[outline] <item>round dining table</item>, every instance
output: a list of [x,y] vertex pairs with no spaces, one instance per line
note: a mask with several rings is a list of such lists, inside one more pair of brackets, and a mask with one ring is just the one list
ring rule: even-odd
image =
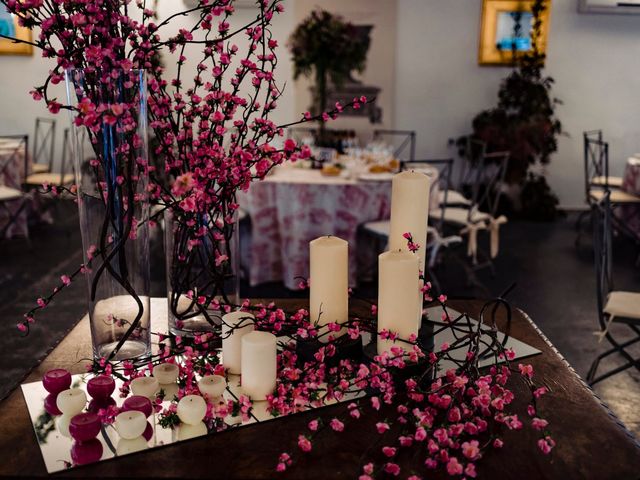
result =
[[[242,256],[243,265],[248,271],[251,286],[269,282],[283,282],[288,289],[298,289],[301,278],[309,278],[309,241],[324,235],[337,236],[349,242],[349,286],[356,286],[358,263],[363,264],[375,259],[375,246],[368,242],[359,242],[358,227],[367,222],[389,219],[390,214],[392,173],[358,173],[346,170],[337,176],[326,176],[319,170],[284,165],[275,168],[264,180],[252,183],[248,191],[239,196],[240,207],[251,217],[251,236],[248,253]],[[437,185],[438,169],[432,168],[428,173],[432,178],[431,205],[437,207]]]

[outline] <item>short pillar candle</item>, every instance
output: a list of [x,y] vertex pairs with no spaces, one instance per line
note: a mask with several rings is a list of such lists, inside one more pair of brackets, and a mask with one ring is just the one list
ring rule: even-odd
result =
[[[310,321],[322,326],[332,323],[345,324],[348,319],[348,242],[338,237],[328,235],[310,241]],[[344,328],[332,335],[339,336],[345,333]],[[321,335],[320,340],[326,342],[329,335]]]
[[222,359],[224,367],[231,374],[239,375],[241,372],[241,341],[243,336],[253,331],[255,318],[251,313],[240,311],[235,311],[225,314],[222,318]]
[[[418,328],[415,317],[419,315],[420,306],[416,300],[416,293],[419,289],[419,259],[415,254],[399,250],[382,253],[379,257],[379,291],[377,311],[378,315],[378,333],[385,329],[398,335],[400,339],[408,340],[411,335],[418,335]],[[408,343],[383,339],[378,334],[377,345],[377,351],[379,355],[386,351],[390,351],[391,347],[395,345],[399,346],[406,350],[410,350],[412,346]]]
[[277,355],[276,336],[268,332],[258,331],[254,331],[247,334],[242,337],[242,358],[241,362],[242,366],[242,375],[241,379],[243,392],[255,401],[265,400],[268,394],[272,393],[276,386],[277,366]]

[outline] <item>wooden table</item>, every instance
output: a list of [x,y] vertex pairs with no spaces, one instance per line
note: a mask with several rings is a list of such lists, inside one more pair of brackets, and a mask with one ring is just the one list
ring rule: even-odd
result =
[[[365,418],[349,424],[343,433],[328,432],[316,438],[312,453],[300,454],[296,444],[297,435],[304,431],[311,415],[305,414],[182,443],[58,473],[55,477],[94,478],[220,478],[355,479],[360,474],[362,464],[379,451],[385,438],[375,433],[374,423],[384,417],[385,413],[371,414],[368,408]],[[635,479],[640,477],[640,445],[584,383],[524,312],[515,310],[511,335],[541,350],[542,354],[526,360],[535,367],[537,383],[545,384],[551,391],[541,404],[542,415],[549,420],[557,445],[550,457],[537,452],[535,431],[527,427],[519,432],[504,432],[505,447],[500,451],[490,451],[478,464],[479,478],[506,479]],[[39,477],[47,475],[20,389],[16,389],[0,406],[0,475]],[[89,324],[85,319],[72,331],[29,377],[27,381],[37,381],[50,368],[65,368],[77,373],[83,372],[83,364],[78,361],[90,357]],[[429,478],[452,478],[441,472],[426,472],[422,464],[425,456],[411,449],[397,458],[404,471],[399,478],[407,478],[411,469]],[[277,474],[274,469],[279,455],[284,451],[293,452],[298,462],[284,474]],[[477,315],[483,301],[450,301],[452,308]],[[344,404],[321,410],[322,417],[333,418]],[[277,303],[287,308],[304,307],[299,300],[282,300]],[[525,388],[520,381],[510,385],[518,398]],[[518,409],[524,416],[525,402],[520,402]]]

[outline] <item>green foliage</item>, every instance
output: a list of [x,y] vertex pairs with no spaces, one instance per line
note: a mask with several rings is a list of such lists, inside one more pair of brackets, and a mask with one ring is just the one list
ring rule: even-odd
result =
[[356,27],[339,16],[318,8],[300,23],[289,39],[289,48],[293,56],[294,68],[294,78],[315,76],[315,89],[314,108],[317,113],[326,110],[327,85],[329,78],[338,88],[349,78],[351,71],[363,72],[366,66],[366,58],[370,43],[368,37],[361,35]]

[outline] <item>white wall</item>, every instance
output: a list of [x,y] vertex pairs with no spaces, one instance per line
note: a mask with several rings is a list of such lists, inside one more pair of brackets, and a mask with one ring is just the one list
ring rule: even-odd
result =
[[[550,184],[560,198],[562,206],[571,208],[583,205],[582,130],[602,128],[610,146],[610,163],[613,174],[621,174],[627,156],[640,150],[640,110],[637,105],[640,94],[640,16],[588,15],[577,13],[577,0],[552,0],[546,72],[555,78],[554,94],[565,103],[556,111],[570,137],[561,138],[558,152],[553,156],[549,170]],[[481,6],[481,0],[399,0],[398,7],[395,108],[397,128],[417,129],[417,156],[433,156],[448,152],[447,139],[470,132],[472,117],[481,110],[495,105],[500,80],[509,73],[509,68],[477,66],[477,54]]]

